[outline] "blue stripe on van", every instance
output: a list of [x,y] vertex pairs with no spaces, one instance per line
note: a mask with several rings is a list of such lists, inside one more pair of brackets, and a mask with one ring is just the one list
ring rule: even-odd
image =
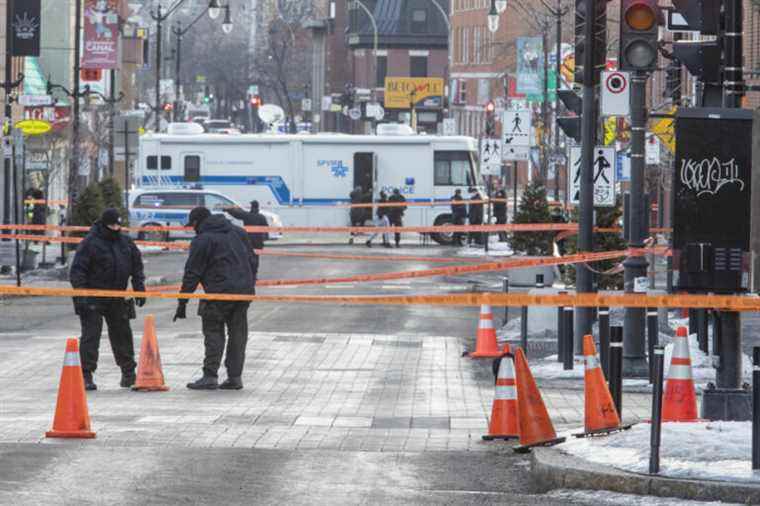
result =
[[[202,185],[227,186],[240,186],[244,185],[261,186],[267,186],[275,197],[279,204],[289,204],[291,192],[281,176],[201,176],[197,183]],[[178,185],[191,184],[186,182],[184,176],[162,176],[160,180],[165,181]],[[155,184],[156,178],[145,176],[142,179],[142,185],[149,186]]]

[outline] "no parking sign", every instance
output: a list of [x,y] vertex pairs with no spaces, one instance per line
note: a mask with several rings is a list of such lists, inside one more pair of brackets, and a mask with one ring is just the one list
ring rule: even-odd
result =
[[602,93],[601,96],[601,116],[630,116],[630,75],[628,72],[614,71],[601,72]]

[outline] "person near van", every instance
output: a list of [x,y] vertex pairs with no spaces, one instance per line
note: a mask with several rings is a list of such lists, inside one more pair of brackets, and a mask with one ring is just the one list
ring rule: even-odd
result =
[[[350,227],[359,227],[364,226],[366,218],[366,209],[363,207],[351,207],[349,214],[350,216]],[[361,186],[356,186],[354,190],[349,194],[351,205],[359,204],[363,204],[365,199],[364,192]],[[349,244],[353,244],[355,236],[359,234],[352,232],[350,232]]]
[[[70,283],[74,289],[126,290],[130,277],[134,291],[145,292],[143,264],[141,254],[132,239],[121,233],[121,217],[117,209],[109,208],[104,211],[99,221],[94,224],[86,237],[78,246],[70,271]],[[120,385],[125,388],[131,387],[136,381],[133,336],[129,320],[136,318],[134,304],[141,308],[145,303],[145,298],[138,298],[133,301],[117,298],[73,297],[75,313],[80,317],[82,333],[80,339],[80,358],[86,390],[97,390],[93,375],[97,368],[100,342],[104,318],[108,328],[108,335],[115,360],[122,373]]]
[[[243,229],[234,225],[222,215],[213,215],[206,207],[196,207],[190,213],[186,226],[194,228],[197,236],[192,240],[182,282],[181,293],[193,293],[200,283],[206,293],[255,295],[255,282],[256,260],[247,234]],[[200,300],[198,314],[202,320],[202,330],[204,335],[205,355],[202,378],[187,384],[187,388],[195,390],[213,390],[217,389],[238,390],[243,388],[242,377],[248,334],[247,313],[250,305],[249,301],[212,301]],[[218,372],[225,349],[225,328],[227,333],[225,365],[228,378],[222,383],[218,384]],[[186,318],[187,299],[180,299],[173,321]]]
[[[389,207],[381,205],[388,202],[388,197],[384,190],[379,193],[380,196],[378,202],[379,205],[377,209],[377,220],[373,223],[377,227],[387,227],[391,225],[388,217]],[[391,245],[389,241],[389,233],[382,233],[383,246],[387,248],[391,248]],[[378,234],[374,232],[366,242],[367,247],[371,247],[371,243]]]
[[[496,200],[493,204],[493,212],[497,225],[502,225],[507,223],[507,212],[506,193],[503,189],[499,189],[494,196]],[[498,232],[499,239],[502,243],[507,241],[507,232],[503,230]]]
[[[454,194],[451,198],[451,206],[453,221],[453,225],[458,226],[465,225],[467,216],[467,206],[461,194],[461,189],[456,189]],[[453,244],[459,246],[463,245],[464,234],[461,232],[455,232],[453,235]]]
[[[391,225],[397,227],[403,227],[403,216],[406,210],[406,206],[393,206],[388,208],[388,217]],[[405,203],[406,200],[398,188],[394,188],[392,195],[388,198],[388,202],[399,203]],[[394,236],[396,248],[400,248],[400,233],[396,232]]]
[[[472,187],[469,190],[471,203],[469,205],[468,213],[469,225],[483,225],[483,209],[482,196],[476,188]],[[468,235],[468,246],[474,243],[478,244],[482,243],[481,234],[480,232],[470,232]]]
[[[231,207],[225,208],[225,211],[233,217],[243,222],[244,226],[259,226],[268,227],[269,225],[265,216],[260,213],[259,202],[255,200],[250,202],[250,213],[238,207]],[[256,261],[256,268],[254,274],[255,278],[257,275],[259,259],[257,252],[255,251],[264,249],[264,241],[270,239],[267,232],[248,232],[249,240],[253,248]]]

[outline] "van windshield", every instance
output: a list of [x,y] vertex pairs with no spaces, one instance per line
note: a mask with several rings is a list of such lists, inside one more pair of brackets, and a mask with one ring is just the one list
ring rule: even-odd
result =
[[436,151],[434,161],[434,184],[437,186],[473,186],[476,180],[474,171],[473,154],[468,151]]

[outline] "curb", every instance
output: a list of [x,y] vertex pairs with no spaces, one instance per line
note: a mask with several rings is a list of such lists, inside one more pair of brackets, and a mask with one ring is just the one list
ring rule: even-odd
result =
[[681,479],[646,475],[623,471],[603,466],[570,456],[557,449],[539,448],[533,451],[531,459],[531,478],[535,487],[541,492],[562,488],[593,490],[603,490],[628,494],[676,498],[703,501],[718,501],[748,504],[760,504],[760,485],[712,480]]

